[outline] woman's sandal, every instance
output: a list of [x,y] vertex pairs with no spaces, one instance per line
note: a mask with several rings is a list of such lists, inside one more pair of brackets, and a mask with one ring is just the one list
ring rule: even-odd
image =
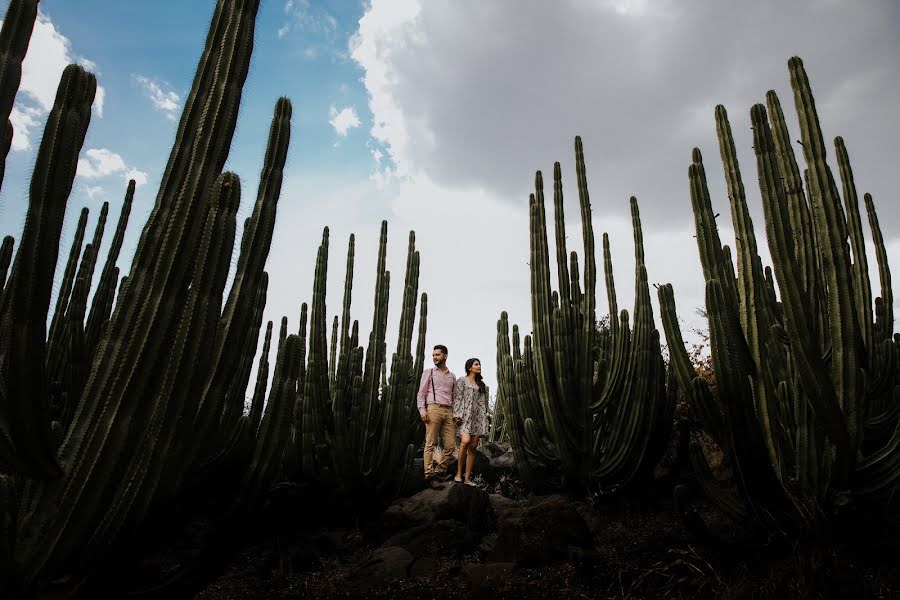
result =
[[463,483],[468,486],[477,487],[477,484],[471,481],[464,481]]
[[456,483],[463,483],[463,481],[462,479],[456,478],[454,476],[453,481]]

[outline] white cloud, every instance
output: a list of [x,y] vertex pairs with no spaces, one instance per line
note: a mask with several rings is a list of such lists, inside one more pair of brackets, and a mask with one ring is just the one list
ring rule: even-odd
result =
[[[383,177],[390,166],[399,178],[425,173],[437,184],[457,188],[485,188],[511,200],[525,197],[535,168],[548,171],[554,162],[570,156],[574,135],[584,138],[589,172],[597,174],[594,197],[609,199],[636,195],[647,208],[648,225],[690,221],[685,173],[693,146],[701,147],[710,158],[718,154],[712,107],[720,102],[729,107],[737,145],[749,174],[754,164],[748,109],[775,88],[793,120],[786,60],[795,53],[805,58],[827,136],[843,133],[865,175],[867,190],[887,199],[897,184],[894,170],[881,167],[900,132],[900,121],[894,108],[900,100],[900,79],[891,57],[900,54],[900,41],[888,24],[900,17],[900,7],[889,4],[824,3],[819,0],[799,0],[788,15],[775,0],[759,1],[746,11],[734,11],[713,0],[700,0],[688,9],[679,2],[639,0],[563,0],[553,4],[507,0],[448,3],[417,0],[372,0],[350,44],[351,57],[362,67],[373,120],[370,132],[387,154],[380,167]],[[827,32],[838,34],[855,48],[852,54],[828,42]],[[724,193],[719,169],[708,168],[718,198]],[[892,222],[900,222],[900,203],[885,207]],[[596,202],[598,212],[607,211],[605,202]]]
[[[900,79],[891,58],[900,54],[900,40],[890,26],[900,14],[900,7],[802,0],[785,18],[779,3],[767,0],[737,14],[714,0],[701,0],[689,10],[673,1],[609,0],[600,3],[566,0],[553,4],[500,0],[489,3],[465,0],[453,4],[415,0],[372,0],[348,46],[352,57],[360,65],[373,117],[370,148],[374,169],[369,182],[375,198],[393,198],[388,216],[393,252],[402,256],[402,232],[415,227],[422,258],[421,288],[429,293],[429,344],[446,343],[451,349],[451,368],[459,368],[466,357],[477,354],[493,367],[496,319],[505,308],[526,334],[530,328],[527,203],[535,169],[543,169],[547,196],[552,197],[552,164],[562,162],[570,248],[582,253],[572,143],[575,134],[584,139],[597,249],[606,230],[610,234],[620,309],[633,307],[634,263],[628,199],[634,193],[640,201],[649,281],[673,283],[684,339],[692,340],[691,329],[706,325],[695,310],[704,304],[703,282],[694,235],[686,173],[693,145],[704,150],[714,207],[722,213],[720,234],[724,243],[734,246],[712,108],[723,102],[729,109],[763,262],[769,264],[752,150],[749,107],[773,87],[779,92],[796,140],[798,136],[786,62],[795,53],[805,58],[827,136],[842,133],[851,149],[857,183],[876,196],[893,266],[900,270],[900,204],[889,201],[899,182],[889,162],[900,127],[895,107],[900,100]],[[371,210],[371,200],[349,205],[352,194],[336,191],[330,195],[348,204],[341,215]],[[606,313],[606,295],[602,275],[597,288],[598,314]],[[839,48],[827,41],[838,32],[847,43]],[[657,326],[661,329],[655,290],[651,289]],[[360,232],[363,224],[333,224]],[[329,292],[332,303],[339,302],[339,292]],[[391,271],[403,273],[396,257]],[[816,21],[815,32],[802,24]],[[316,214],[323,224],[332,217]]]
[[125,180],[134,179],[139,187],[147,182],[147,174],[127,164],[122,156],[105,148],[91,148],[84,152],[84,157],[79,159],[77,166],[77,175],[86,179],[97,179],[115,175],[122,175]]
[[178,93],[171,89],[169,85],[165,83],[162,84],[155,80],[142,75],[134,75],[133,78],[141,87],[145,95],[151,102],[155,109],[165,114],[168,119],[174,121],[178,118],[178,114],[181,107],[181,99]]
[[337,19],[319,6],[312,6],[308,0],[287,0],[284,5],[283,10],[288,20],[275,32],[279,39],[284,37],[291,31],[297,31],[307,35],[306,37],[312,36],[329,45],[333,44],[336,40],[337,26]]
[[137,187],[141,186],[147,183],[148,177],[147,173],[144,172],[132,167],[130,167],[125,170],[124,177],[125,180],[129,180],[134,179]]
[[339,136],[346,136],[350,129],[357,127],[361,124],[354,107],[346,107],[338,111],[333,104],[329,109],[329,113],[331,118],[329,122],[332,125]]
[[[22,77],[15,105],[10,117],[14,130],[12,151],[30,150],[32,146],[32,137],[34,128],[43,122],[44,117],[52,108],[61,74],[66,66],[73,63],[80,64],[96,74],[97,66],[94,62],[78,55],[73,52],[71,41],[59,31],[47,15],[39,11],[22,68]],[[98,116],[102,118],[105,98],[105,88],[98,84],[93,107]]]
[[106,195],[106,189],[102,186],[91,186],[83,183],[80,187],[85,194],[89,199],[93,201]]

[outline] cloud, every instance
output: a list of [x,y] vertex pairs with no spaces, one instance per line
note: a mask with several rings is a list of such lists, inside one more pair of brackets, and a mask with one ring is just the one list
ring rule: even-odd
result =
[[[900,269],[900,204],[889,202],[900,181],[890,162],[899,132],[900,79],[891,58],[900,54],[900,40],[890,26],[900,18],[900,6],[802,0],[787,14],[779,2],[768,0],[735,11],[713,0],[701,0],[688,7],[672,1],[612,0],[593,3],[565,0],[552,4],[514,0],[446,3],[417,0],[372,0],[349,44],[349,53],[361,68],[373,119],[369,132],[375,197],[389,197],[393,256],[401,255],[399,233],[415,228],[422,261],[420,288],[429,294],[428,344],[445,343],[451,348],[451,367],[458,369],[469,355],[481,356],[493,372],[496,321],[502,309],[527,333],[530,327],[528,200],[536,169],[544,170],[547,197],[551,197],[553,161],[562,163],[570,248],[582,253],[572,138],[583,135],[597,248],[605,230],[611,239],[619,308],[633,309],[634,254],[627,198],[636,194],[640,203],[649,282],[673,284],[685,339],[706,322],[695,311],[705,303],[686,174],[694,145],[703,149],[723,243],[735,246],[712,112],[718,102],[728,106],[763,263],[769,264],[749,123],[749,108],[775,88],[788,115],[793,139],[800,138],[786,64],[792,54],[804,57],[827,138],[843,134],[851,153],[857,184],[875,196],[895,273]],[[371,198],[341,210],[341,215],[372,210]],[[607,311],[603,276],[597,287],[598,316]],[[399,258],[391,258],[393,273],[403,273]],[[661,330],[655,291],[651,289],[657,326]],[[336,190],[330,195],[348,202],[351,195]],[[339,291],[329,291],[331,303],[339,302]],[[845,42],[835,47],[833,35]]]
[[134,75],[133,78],[141,87],[146,97],[149,98],[155,109],[165,114],[168,119],[174,121],[178,118],[181,107],[181,98],[178,93],[171,89],[163,89],[172,87],[165,83],[161,84],[155,80],[142,75]]
[[106,189],[102,186],[92,186],[85,184],[81,184],[81,189],[89,199],[93,201],[106,195]]
[[147,182],[147,174],[127,164],[122,156],[105,148],[92,148],[84,152],[84,157],[79,159],[77,166],[77,175],[88,180],[104,178],[113,175],[122,175],[125,180],[135,179],[136,185],[141,186]]
[[[416,0],[372,0],[350,44],[351,57],[363,68],[373,122],[370,133],[386,150],[382,173],[391,165],[396,178],[425,173],[436,183],[451,188],[486,189],[513,202],[527,196],[535,169],[551,170],[553,162],[571,157],[573,136],[582,134],[598,212],[607,212],[608,201],[637,195],[647,209],[647,224],[690,223],[686,173],[692,146],[700,146],[710,158],[718,154],[712,108],[720,102],[729,107],[737,145],[744,161],[748,191],[754,192],[749,108],[775,88],[793,120],[792,97],[785,61],[795,53],[805,58],[827,137],[843,134],[860,169],[856,176],[876,197],[889,198],[896,186],[895,170],[880,167],[900,134],[900,120],[894,108],[900,101],[900,79],[891,58],[900,54],[900,39],[891,28],[900,16],[900,7],[890,3],[868,4],[797,1],[788,14],[777,1],[767,0],[737,11],[715,0],[702,0],[688,7],[671,1],[611,0],[601,3],[565,0],[555,3],[501,1],[447,3]],[[711,183],[718,198],[724,193],[720,168],[710,160]],[[888,221],[900,223],[900,203],[884,204]],[[833,45],[831,35],[840,35],[847,45]]]
[[[70,40],[59,31],[47,15],[39,11],[22,68],[22,77],[17,97],[10,117],[14,130],[12,151],[25,151],[31,149],[34,128],[39,126],[52,108],[61,74],[66,66],[73,63],[80,64],[97,75],[97,64],[74,53]],[[105,88],[98,84],[93,106],[94,112],[102,118],[105,98]]]
[[330,118],[329,123],[332,125],[339,136],[346,136],[350,129],[360,126],[361,122],[356,114],[354,107],[346,107],[338,111],[333,104],[329,110]]
[[305,46],[299,56],[306,60],[314,60],[324,55],[341,60],[347,60],[342,49],[343,44],[338,44],[338,23],[335,17],[318,5],[313,5],[307,0],[287,0],[282,7],[286,18],[276,30],[276,38],[285,40],[292,31],[302,34],[302,38],[297,36]]

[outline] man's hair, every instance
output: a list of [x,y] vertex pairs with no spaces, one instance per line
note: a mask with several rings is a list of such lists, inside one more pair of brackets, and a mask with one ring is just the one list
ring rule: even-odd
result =
[[443,354],[448,355],[448,350],[446,346],[441,344],[437,344],[439,345],[435,345],[433,349],[436,350],[440,350]]

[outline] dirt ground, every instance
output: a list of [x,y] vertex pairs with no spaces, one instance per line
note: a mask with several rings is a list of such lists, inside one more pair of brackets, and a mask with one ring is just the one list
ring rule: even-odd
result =
[[[900,598],[900,542],[895,535],[876,543],[820,544],[804,549],[799,544],[778,550],[766,542],[752,541],[708,506],[700,509],[709,526],[723,535],[724,545],[714,548],[699,544],[667,507],[618,507],[598,510],[602,534],[593,549],[572,548],[568,559],[554,564],[526,567],[484,564],[480,550],[461,556],[436,556],[434,571],[420,576],[385,580],[380,585],[360,588],[353,580],[353,570],[374,551],[359,529],[310,532],[311,538],[330,540],[316,550],[291,550],[261,539],[243,549],[220,577],[195,597],[205,600],[262,598],[634,598]],[[285,558],[293,553],[293,568],[285,566]]]

